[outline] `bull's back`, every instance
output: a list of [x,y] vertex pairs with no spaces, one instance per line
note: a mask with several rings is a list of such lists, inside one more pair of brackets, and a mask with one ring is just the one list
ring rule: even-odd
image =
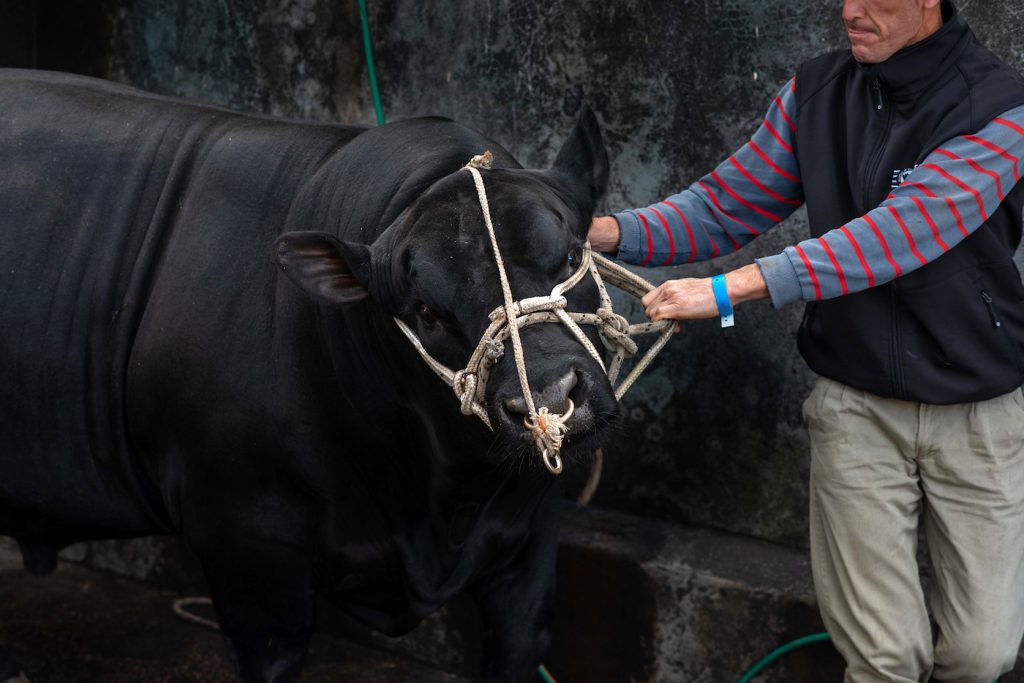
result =
[[273,278],[270,258],[256,266],[241,260],[265,251],[298,187],[323,156],[353,133],[286,123],[158,97],[105,82],[58,74],[0,70],[0,378],[0,533],[46,536],[151,533],[172,526],[152,474],[136,456],[127,415],[126,377],[139,326],[156,295],[191,300],[200,307],[204,288],[227,302],[243,303],[237,286],[260,292],[268,288],[252,280]]

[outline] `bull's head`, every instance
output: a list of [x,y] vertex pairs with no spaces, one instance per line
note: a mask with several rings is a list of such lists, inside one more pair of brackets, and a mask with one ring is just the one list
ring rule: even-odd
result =
[[[518,169],[508,156],[481,173],[494,232],[503,266],[498,266],[473,174],[460,170],[438,180],[423,193],[369,246],[340,240],[324,232],[285,233],[277,242],[277,260],[294,284],[323,305],[340,306],[368,299],[402,322],[432,358],[451,369],[465,368],[492,323],[492,313],[507,303],[502,294],[500,269],[505,271],[514,300],[546,296],[584,265],[584,244],[596,201],[605,189],[608,173],[607,156],[594,114],[586,107],[550,170]],[[488,449],[497,458],[534,453],[535,437],[523,424],[537,421],[537,410],[565,417],[564,447],[568,453],[581,452],[600,441],[619,407],[594,349],[605,348],[593,327],[586,327],[590,350],[562,324],[544,322],[519,330],[531,400],[527,400],[510,343],[489,348],[486,386],[481,392],[481,415],[495,430],[500,448]],[[565,294],[568,310],[594,312],[600,302],[596,285],[586,277]]]

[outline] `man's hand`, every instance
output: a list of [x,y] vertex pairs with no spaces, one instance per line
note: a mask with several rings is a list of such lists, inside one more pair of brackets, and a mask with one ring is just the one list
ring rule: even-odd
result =
[[619,225],[616,219],[610,216],[594,217],[589,229],[588,238],[593,250],[602,253],[612,253],[618,251],[620,238],[620,230]]
[[[687,278],[667,281],[644,296],[641,301],[648,317],[655,321],[667,319],[680,320],[711,318],[720,316],[711,283],[711,278]],[[733,306],[746,301],[767,298],[769,293],[759,268],[755,263],[725,274],[725,281],[730,300]]]

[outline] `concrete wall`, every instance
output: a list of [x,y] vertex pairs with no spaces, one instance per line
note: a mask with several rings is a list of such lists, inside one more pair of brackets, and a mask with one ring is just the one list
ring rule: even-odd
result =
[[[602,121],[612,160],[611,186],[603,208],[610,210],[652,202],[688,184],[741,144],[755,128],[773,94],[804,58],[843,45],[838,3],[815,0],[628,0],[603,4],[578,0],[469,0],[425,3],[420,0],[369,0],[384,107],[390,120],[426,114],[448,115],[495,136],[529,166],[549,164],[583,101],[589,101]],[[736,329],[722,331],[715,321],[689,324],[626,399],[628,419],[609,455],[597,504],[648,516],[727,529],[799,547],[805,544],[807,443],[799,408],[812,378],[797,355],[793,338],[802,308],[774,311],[765,303],[742,308]],[[39,65],[102,75],[162,93],[302,118],[373,124],[355,0],[108,0],[98,3],[64,0],[12,0],[7,13],[22,22],[34,15],[39,37],[32,59]],[[1024,69],[1024,5],[993,0],[971,0],[962,12],[983,40],[1008,62]],[[743,264],[795,241],[806,229],[803,211],[741,253],[710,264],[646,271],[651,279],[699,275]],[[569,476],[566,489],[580,485]]]

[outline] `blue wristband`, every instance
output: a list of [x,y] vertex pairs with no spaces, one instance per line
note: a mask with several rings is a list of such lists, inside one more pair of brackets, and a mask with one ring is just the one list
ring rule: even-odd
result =
[[712,286],[718,310],[721,317],[721,327],[730,327],[734,325],[734,320],[733,309],[727,291],[724,274],[720,274],[712,277]]

